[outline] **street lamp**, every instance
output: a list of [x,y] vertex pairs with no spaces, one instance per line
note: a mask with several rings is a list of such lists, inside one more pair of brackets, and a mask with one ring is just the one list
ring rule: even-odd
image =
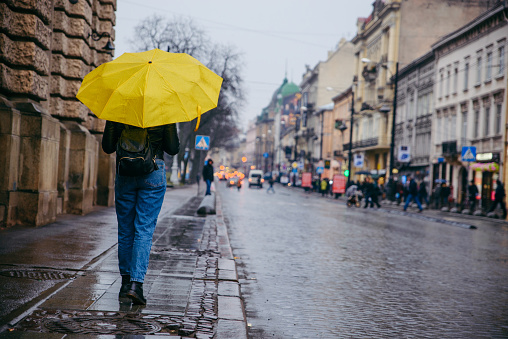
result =
[[347,186],[349,187],[351,183],[351,174],[352,154],[353,129],[354,121],[354,113],[355,115],[354,106],[354,90],[352,86],[351,89],[351,107],[350,128],[350,139],[349,143],[348,162],[348,177]]

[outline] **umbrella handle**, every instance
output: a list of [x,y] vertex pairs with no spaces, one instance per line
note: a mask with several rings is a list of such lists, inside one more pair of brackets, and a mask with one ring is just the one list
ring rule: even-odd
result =
[[197,108],[197,121],[196,126],[194,131],[196,132],[198,129],[200,124],[201,112],[201,106],[198,105]]

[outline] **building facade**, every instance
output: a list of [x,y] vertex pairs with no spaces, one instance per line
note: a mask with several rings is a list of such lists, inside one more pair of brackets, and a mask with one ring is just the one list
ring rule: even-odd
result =
[[393,117],[394,84],[392,80],[397,72],[397,65],[404,67],[430,50],[431,45],[440,37],[468,22],[487,9],[495,1],[446,1],[438,0],[424,1],[376,0],[373,4],[373,10],[368,18],[359,18],[357,34],[352,41],[355,46],[355,63],[356,83],[354,89],[357,99],[355,103],[355,123],[358,127],[353,143],[354,151],[364,159],[362,170],[378,174],[386,173],[390,166],[395,168],[394,164],[390,165],[388,155],[395,155],[391,150],[394,146],[391,141]]
[[399,71],[398,82],[396,119],[395,130],[395,166],[397,179],[404,177],[413,177],[420,181],[429,181],[431,168],[431,132],[434,107],[434,91],[435,65],[433,52],[429,52],[422,57],[417,59]]
[[[506,183],[506,150],[506,96],[507,76],[506,55],[508,31],[506,2],[503,1],[464,26],[444,37],[433,45],[436,59],[435,113],[433,120],[432,156],[433,166],[432,175],[435,181],[441,179],[453,187],[453,199],[460,204],[465,203],[467,185],[472,179],[481,193],[480,207],[485,209],[490,207],[492,194],[497,178]],[[462,161],[462,147],[476,147],[477,156],[474,162]]]
[[8,0],[0,2],[0,149],[0,211],[0,228],[17,224],[42,225],[55,221],[58,213],[84,214],[91,211],[94,205],[112,205],[114,201],[114,158],[101,152],[100,144],[104,121],[100,121],[83,105],[75,97],[84,76],[91,70],[112,58],[110,39],[114,38],[116,0],[56,1],[23,1]]

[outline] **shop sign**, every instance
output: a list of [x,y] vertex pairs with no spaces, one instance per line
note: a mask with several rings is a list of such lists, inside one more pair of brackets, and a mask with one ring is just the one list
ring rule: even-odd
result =
[[355,154],[354,157],[354,166],[357,167],[363,167],[364,163],[364,155],[362,154]]
[[478,153],[476,156],[476,160],[479,161],[489,161],[493,159],[493,153]]
[[301,186],[304,187],[312,187],[312,174],[309,172],[304,172],[306,173],[302,173],[302,182]]
[[343,175],[336,174],[333,176],[332,193],[341,193],[341,194],[345,193],[346,189],[345,190],[346,184],[346,177]]
[[399,146],[398,155],[398,161],[401,162],[410,162],[410,146]]

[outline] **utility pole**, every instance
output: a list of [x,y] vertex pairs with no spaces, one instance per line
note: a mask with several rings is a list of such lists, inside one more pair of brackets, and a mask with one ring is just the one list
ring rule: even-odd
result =
[[354,91],[352,87],[351,96],[351,107],[350,128],[350,140],[349,144],[348,163],[348,174],[349,172],[347,186],[349,187],[351,183],[351,175],[352,155],[352,145],[354,118],[354,112],[355,114],[354,107]]
[[398,73],[399,65],[397,61],[396,63],[396,68],[394,78],[394,83],[395,81],[394,88],[393,106],[392,127],[391,135],[390,154],[390,170],[389,174],[391,180],[392,178],[394,166],[394,156],[395,138],[396,116],[397,101],[398,79]]
[[393,105],[392,128],[391,134],[390,155],[389,180],[390,196],[390,200],[394,201],[395,197],[395,183],[393,179],[394,161],[395,134],[396,120],[397,97],[398,83],[398,77],[399,63],[397,62],[395,63],[396,68],[394,78],[394,83],[395,81],[394,88]]

